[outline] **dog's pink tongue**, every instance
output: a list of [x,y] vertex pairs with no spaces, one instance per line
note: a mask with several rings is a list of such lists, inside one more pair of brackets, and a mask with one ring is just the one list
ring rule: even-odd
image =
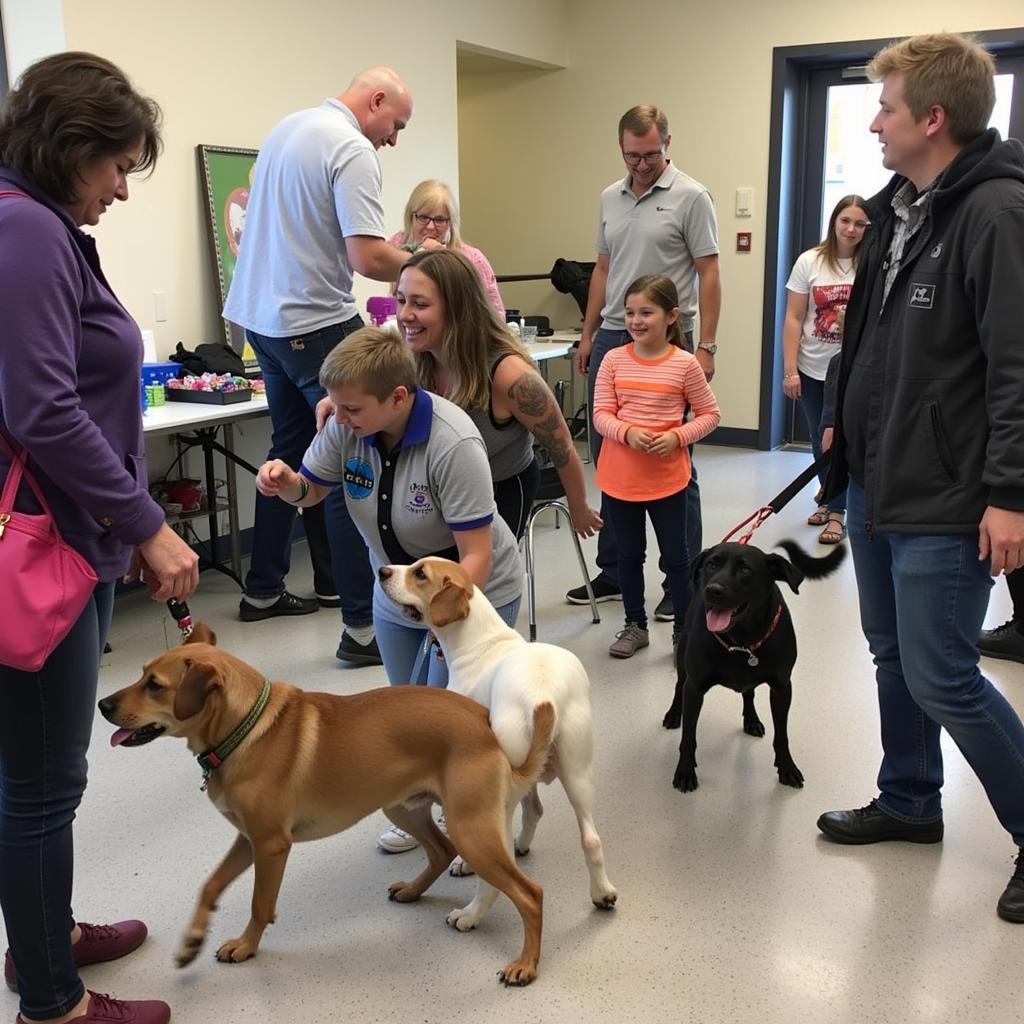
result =
[[713,633],[718,633],[727,629],[731,621],[732,615],[730,610],[724,609],[708,608],[706,611],[706,622],[708,630]]
[[125,729],[122,728],[115,731],[115,733],[111,736],[110,743],[112,747],[116,747],[124,742],[133,735],[133,730]]

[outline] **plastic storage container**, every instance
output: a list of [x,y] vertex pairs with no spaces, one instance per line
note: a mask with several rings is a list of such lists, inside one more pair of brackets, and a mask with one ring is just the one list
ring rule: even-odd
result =
[[144,384],[165,384],[168,379],[177,379],[182,366],[179,362],[166,362],[143,363],[141,369],[141,377]]

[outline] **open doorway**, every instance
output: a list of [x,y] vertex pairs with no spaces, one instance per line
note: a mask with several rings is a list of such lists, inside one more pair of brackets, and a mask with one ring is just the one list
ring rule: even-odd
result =
[[557,292],[550,283],[549,273],[556,258],[592,259],[592,253],[574,254],[560,251],[550,224],[533,218],[530,191],[542,183],[545,155],[536,151],[537,125],[551,114],[545,103],[551,77],[564,69],[512,54],[498,53],[461,42],[457,43],[457,64],[459,167],[459,197],[464,237],[484,252],[496,273],[504,305],[525,315],[546,316],[552,328],[561,329],[578,326],[582,317],[572,297]]

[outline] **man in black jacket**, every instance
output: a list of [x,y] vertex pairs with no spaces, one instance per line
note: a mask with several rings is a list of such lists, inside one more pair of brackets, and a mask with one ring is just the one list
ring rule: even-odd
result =
[[994,61],[978,44],[958,35],[916,36],[880,51],[869,66],[869,76],[883,82],[879,112],[870,127],[882,143],[883,165],[896,173],[888,186],[868,203],[871,223],[846,317],[829,494],[849,484],[849,533],[855,562],[862,625],[877,667],[883,757],[878,779],[879,796],[864,809],[823,813],[817,826],[834,841],[855,844],[894,840],[934,844],[942,839],[940,728],[948,731],[981,781],[1000,821],[1020,849],[1015,871],[996,908],[1005,920],[1024,923],[1024,724],[1003,697],[979,671],[976,644],[994,576],[1024,563],[1024,288],[1020,285],[1024,242],[1024,147],[985,128],[994,105]]

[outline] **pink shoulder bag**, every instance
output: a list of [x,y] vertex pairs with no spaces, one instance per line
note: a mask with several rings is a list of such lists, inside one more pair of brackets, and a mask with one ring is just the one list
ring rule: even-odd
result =
[[[27,454],[24,448],[16,454],[0,434],[0,446],[12,460],[0,499],[0,590],[4,595],[0,641],[0,664],[29,672],[37,672],[80,616],[97,582],[97,576],[85,558],[62,539],[41,489],[25,465]],[[22,476],[32,490],[42,510],[39,516],[13,510]]]

